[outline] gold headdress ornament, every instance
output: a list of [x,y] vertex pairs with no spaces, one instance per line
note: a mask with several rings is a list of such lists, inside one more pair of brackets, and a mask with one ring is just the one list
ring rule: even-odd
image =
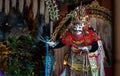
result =
[[84,25],[89,25],[89,18],[90,20],[89,16],[89,12],[88,11],[90,10],[85,10],[87,9],[83,6],[81,5],[75,9],[74,12],[73,14],[72,12],[72,19],[70,25],[67,27],[71,26],[69,27],[74,26],[75,23],[84,23]]
[[75,15],[72,17],[80,16],[78,17],[82,17],[86,15],[87,14],[86,9],[84,6],[80,5],[80,6],[76,8],[73,14]]

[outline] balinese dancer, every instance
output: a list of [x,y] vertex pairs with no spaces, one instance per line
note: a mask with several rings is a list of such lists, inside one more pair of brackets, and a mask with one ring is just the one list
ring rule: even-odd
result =
[[[81,17],[78,21],[77,16],[73,21],[71,26],[67,29],[66,30],[64,34],[62,34],[60,38],[62,43],[63,44],[69,46],[70,46],[70,49],[71,47],[69,54],[68,52],[68,56],[65,56],[65,60],[67,66],[68,64],[70,68],[69,70],[65,69],[63,73],[67,75],[60,74],[62,75],[60,76],[105,76],[103,63],[104,61],[105,53],[104,55],[104,50],[102,44],[102,42],[96,32],[89,24],[89,17],[87,16],[83,16],[85,17]],[[57,42],[46,42],[50,45],[48,46],[55,47],[59,45],[60,44],[56,44],[61,42],[60,41],[60,39],[59,42],[55,41]],[[64,72],[67,71],[67,73]]]

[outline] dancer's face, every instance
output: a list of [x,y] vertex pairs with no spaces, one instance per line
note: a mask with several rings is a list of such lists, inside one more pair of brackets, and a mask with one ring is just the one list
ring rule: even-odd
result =
[[75,23],[74,30],[77,31],[82,32],[84,25],[83,23],[77,23],[76,25]]

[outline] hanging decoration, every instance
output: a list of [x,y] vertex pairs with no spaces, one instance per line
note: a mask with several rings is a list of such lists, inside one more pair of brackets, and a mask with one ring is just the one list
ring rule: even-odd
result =
[[10,10],[10,0],[5,0],[5,13],[7,16]]
[[45,8],[45,1],[44,0],[40,0],[40,14],[43,15],[44,15],[45,11],[44,12]]
[[31,0],[25,0],[26,2],[26,6],[29,7],[31,3]]
[[50,19],[54,21],[54,20],[58,20],[59,15],[58,12],[59,11],[57,7],[56,1],[54,0],[45,0],[45,2],[48,8],[50,15]]
[[19,10],[21,14],[23,11],[24,4],[24,0],[19,0]]
[[2,6],[3,2],[4,1],[0,0],[0,12],[2,12]]
[[[20,13],[22,13],[24,6],[27,6],[29,8],[31,4],[32,6],[32,11],[35,19],[39,9],[39,13],[42,15],[46,14],[45,13],[45,11],[50,11],[48,12],[50,17],[50,18],[52,21],[57,20],[58,20],[59,15],[58,11],[59,11],[57,7],[56,1],[54,0],[44,0],[46,1],[42,0],[38,1],[40,0],[18,0],[18,3],[17,0],[11,0],[11,6],[10,8],[10,0],[5,0],[4,4],[5,2],[4,6],[5,5],[4,11],[5,9],[5,13],[7,16],[10,10],[11,7],[14,8],[16,9],[17,4],[16,6],[17,2],[19,6],[18,7]],[[3,3],[2,1],[4,0],[0,0],[0,10],[2,13]],[[40,7],[38,10],[38,2],[40,2]],[[47,8],[46,10],[45,5],[45,3]]]
[[37,14],[38,8],[38,0],[34,0],[33,3],[32,12],[33,10],[34,19],[35,19]]
[[16,0],[11,0],[12,4],[12,7],[15,8],[16,8]]

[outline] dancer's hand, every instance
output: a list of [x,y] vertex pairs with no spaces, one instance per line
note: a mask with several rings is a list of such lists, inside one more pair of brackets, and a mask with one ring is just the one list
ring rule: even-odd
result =
[[58,43],[51,41],[47,41],[49,42],[45,42],[51,47],[55,47],[57,44]]
[[90,50],[91,46],[85,46],[83,47],[79,47],[79,49],[89,52],[89,48]]

